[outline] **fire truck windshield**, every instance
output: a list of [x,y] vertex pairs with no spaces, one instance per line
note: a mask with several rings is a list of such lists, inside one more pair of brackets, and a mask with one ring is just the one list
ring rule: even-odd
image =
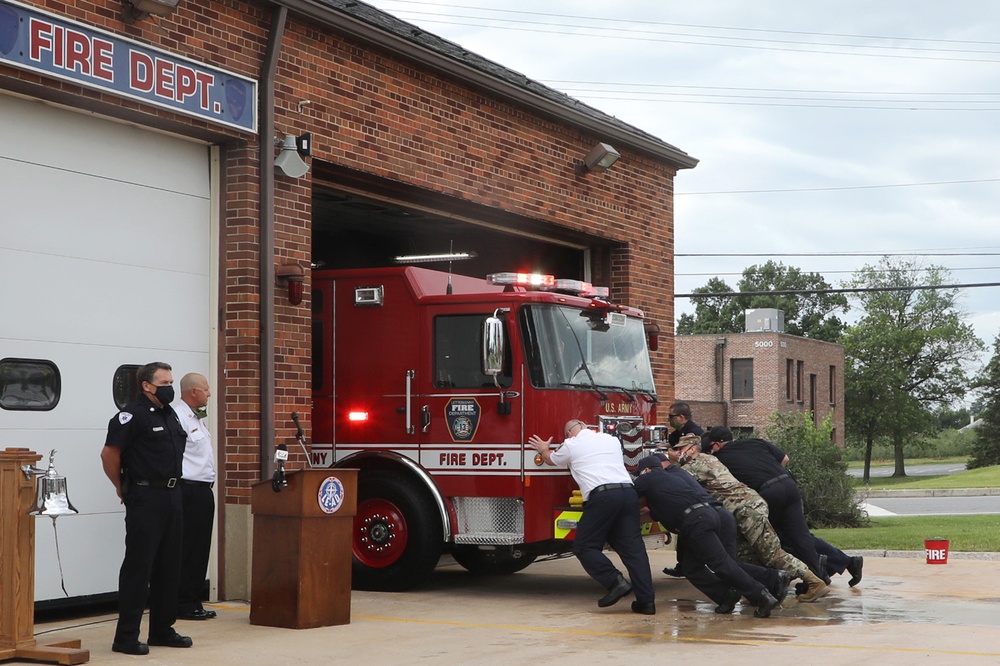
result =
[[607,390],[633,391],[653,395],[655,391],[642,320],[636,318],[618,316],[610,325],[598,313],[565,306],[535,304],[522,307],[520,318],[530,379],[534,386],[543,387],[576,386]]

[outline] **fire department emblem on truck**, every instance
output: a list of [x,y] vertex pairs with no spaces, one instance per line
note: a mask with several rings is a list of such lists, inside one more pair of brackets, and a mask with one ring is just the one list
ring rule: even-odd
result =
[[478,428],[481,411],[479,404],[475,399],[452,399],[446,404],[445,414],[449,432],[453,441],[458,442],[464,442],[471,441],[474,437]]
[[342,505],[345,495],[345,491],[343,483],[336,477],[330,476],[325,479],[320,486],[318,493],[318,503],[320,508],[324,513],[329,514],[335,513]]

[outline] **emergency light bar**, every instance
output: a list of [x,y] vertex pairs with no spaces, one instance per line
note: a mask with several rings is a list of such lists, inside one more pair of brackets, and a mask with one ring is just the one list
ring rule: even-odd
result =
[[491,285],[516,286],[544,291],[554,291],[586,297],[608,298],[610,291],[608,287],[594,287],[591,283],[572,279],[557,279],[551,275],[509,272],[489,274],[486,279]]

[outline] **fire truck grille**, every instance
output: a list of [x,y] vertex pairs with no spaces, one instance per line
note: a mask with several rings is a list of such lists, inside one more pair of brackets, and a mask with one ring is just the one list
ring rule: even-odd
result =
[[627,468],[632,472],[639,460],[649,454],[647,447],[651,445],[645,441],[644,433],[647,429],[643,423],[641,417],[635,416],[621,417],[603,415],[599,417],[599,431],[615,436],[621,443],[624,461]]
[[453,502],[457,516],[457,529],[454,538],[455,544],[496,545],[510,545],[524,543],[524,513],[523,502],[516,498],[456,497]]

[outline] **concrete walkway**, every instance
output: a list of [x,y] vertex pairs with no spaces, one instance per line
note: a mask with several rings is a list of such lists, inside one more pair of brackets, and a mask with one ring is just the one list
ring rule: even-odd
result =
[[36,625],[39,641],[80,638],[95,664],[153,664],[222,666],[363,664],[367,666],[410,664],[619,664],[662,660],[676,663],[737,664],[994,664],[1000,663],[1000,566],[994,557],[973,558],[955,553],[945,565],[926,565],[920,553],[865,554],[864,580],[852,589],[842,577],[835,578],[833,592],[819,603],[801,604],[791,598],[770,619],[754,619],[751,607],[738,607],[735,614],[722,616],[687,582],[657,573],[676,559],[670,549],[649,552],[657,593],[657,616],[631,614],[628,599],[608,609],[598,609],[595,601],[604,592],[584,574],[574,558],[537,563],[510,577],[475,578],[454,565],[442,565],[422,589],[405,593],[353,592],[351,624],[307,630],[290,630],[249,625],[249,606],[242,602],[214,603],[220,617],[206,622],[178,622],[177,629],[195,639],[193,649],[151,648],[150,656],[133,657],[110,652],[115,617],[105,616]]

